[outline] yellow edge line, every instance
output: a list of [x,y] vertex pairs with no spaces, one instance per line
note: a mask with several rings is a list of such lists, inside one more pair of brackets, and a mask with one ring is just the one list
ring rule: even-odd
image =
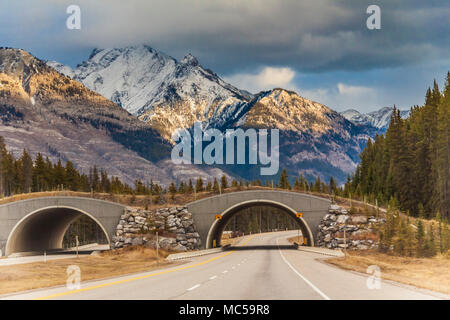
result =
[[[65,292],[55,294],[39,298],[33,300],[45,300],[77,293],[83,292],[105,287],[121,284],[133,281],[140,280],[148,278],[155,276],[162,275],[174,272],[188,269],[200,266],[211,262],[216,260],[227,256],[236,251],[233,250],[229,252],[220,256],[209,259],[201,262],[197,264],[178,268],[154,273],[148,275],[131,278],[121,280],[102,284],[94,286],[83,288]],[[243,246],[255,236],[256,235],[252,235],[240,246]]]

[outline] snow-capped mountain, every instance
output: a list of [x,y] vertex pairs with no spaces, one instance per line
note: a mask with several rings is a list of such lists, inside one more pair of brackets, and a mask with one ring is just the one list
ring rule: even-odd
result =
[[[393,107],[385,107],[378,110],[369,113],[363,114],[356,110],[351,109],[341,112],[341,115],[345,117],[347,120],[351,121],[356,124],[363,125],[370,125],[385,132],[389,125],[391,115],[393,111]],[[399,112],[401,113],[402,118],[406,118],[409,114],[409,110],[403,110]]]
[[173,181],[201,178],[219,177],[224,173],[216,168],[203,168],[190,165],[176,165],[169,161],[171,146],[169,142],[161,137],[159,133],[116,104],[97,93],[88,89],[84,85],[57,72],[43,61],[39,60],[24,50],[7,48],[0,48],[0,134],[4,139],[9,151],[19,158],[25,148],[34,156],[39,152],[54,162],[59,159],[72,161],[78,169],[86,173],[94,165],[104,169],[111,175],[119,177],[123,181],[132,185],[137,178],[146,181],[153,180],[165,185]]
[[195,121],[221,123],[226,120],[219,118],[225,115],[229,117],[237,112],[243,103],[251,99],[252,95],[246,91],[242,91],[228,84],[210,70],[203,68],[195,57],[189,54],[179,61],[146,45],[140,45],[123,48],[107,49],[97,49],[93,51],[88,60],[80,64],[73,70],[56,62],[47,62],[50,66],[73,79],[81,82],[90,89],[97,92],[121,106],[126,110],[159,131],[165,138],[170,139],[173,131],[178,128],[190,128]]
[[256,95],[254,99],[245,106],[243,114],[232,126],[246,128],[276,128],[280,130],[280,162],[282,167],[287,169],[290,176],[297,176],[300,171],[310,179],[319,175],[326,179],[331,175],[343,182],[346,178],[347,174],[352,173],[355,169],[359,161],[358,155],[362,150],[369,138],[380,132],[371,126],[358,126],[347,120],[337,112],[323,105],[300,96],[295,92],[282,89],[273,89]]
[[[331,175],[343,182],[347,175],[353,172],[359,160],[358,156],[368,139],[381,131],[369,122],[363,125],[348,120],[342,115],[321,104],[307,99],[291,91],[276,89],[254,95],[225,83],[221,78],[211,71],[202,67],[194,56],[188,55],[179,61],[150,47],[141,45],[119,49],[94,50],[87,61],[83,62],[73,70],[54,62],[47,63],[53,67],[120,105],[158,132],[165,138],[170,141],[173,132],[178,128],[192,128],[195,121],[201,121],[205,127],[215,127],[223,130],[229,128],[278,128],[280,132],[280,168],[287,168],[290,176],[297,176],[301,170],[310,180],[319,175],[326,179]],[[258,177],[257,170],[248,166],[227,166],[226,170],[247,179],[265,178]]]

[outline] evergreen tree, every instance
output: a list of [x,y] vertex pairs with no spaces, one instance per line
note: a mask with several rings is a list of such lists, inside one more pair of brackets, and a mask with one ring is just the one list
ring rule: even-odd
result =
[[186,192],[190,194],[193,193],[193,189],[194,191],[192,181],[190,178],[189,181],[186,191]]
[[436,173],[436,182],[435,195],[434,199],[436,203],[436,207],[447,219],[450,218],[450,72],[448,72],[445,86],[444,93],[439,102],[437,108],[437,123],[436,152],[436,159],[434,163],[434,170]]
[[59,189],[60,187],[64,186],[66,178],[65,175],[65,169],[63,165],[62,164],[60,159],[58,159],[57,164],[54,165],[53,175],[54,177],[54,183],[55,183],[57,188]]
[[196,184],[196,192],[200,192],[204,191],[203,181],[202,178],[198,178]]
[[215,193],[219,193],[220,189],[219,191],[219,185],[217,180],[215,176],[213,184],[213,192]]
[[280,176],[280,182],[279,184],[280,188],[285,189],[291,189],[291,187],[288,180],[288,177],[286,169],[283,169],[283,170]]
[[316,192],[320,192],[322,191],[321,189],[322,183],[320,177],[321,176],[317,176],[313,186],[312,191]]
[[434,225],[430,224],[429,230],[427,234],[427,237],[424,248],[424,253],[425,257],[432,257],[436,255],[436,247],[435,243],[433,226]]
[[419,219],[417,227],[416,239],[417,243],[416,250],[416,255],[419,257],[425,256],[424,255],[425,238],[424,227],[421,219]]
[[228,183],[227,178],[224,174],[221,178],[221,186],[222,190],[224,190],[228,188]]
[[178,191],[180,194],[184,194],[186,191],[186,187],[184,181],[181,181],[179,187]]
[[174,200],[175,198],[175,196],[177,192],[177,188],[174,182],[172,181],[169,187],[169,191],[171,195],[171,199]]
[[398,202],[399,208],[404,211],[408,211],[414,216],[433,218],[438,210],[448,220],[450,207],[450,146],[449,139],[450,117],[450,77],[448,72],[444,93],[440,92],[435,80],[433,87],[426,90],[425,105],[412,107],[408,118],[402,120],[399,110],[394,106],[386,136],[376,136],[374,141],[369,140],[364,150],[360,153],[361,162],[354,174],[344,187],[344,195],[348,196],[351,194],[355,196],[368,195],[370,200],[377,199],[380,204],[385,203],[393,196]]
[[67,161],[66,163],[65,170],[65,177],[66,179],[65,184],[67,189],[77,191],[82,190],[82,189],[80,185],[80,178],[79,174],[71,161]]
[[330,178],[329,185],[329,189],[330,193],[335,194],[337,189],[337,185],[336,182],[332,176]]
[[32,190],[33,176],[33,161],[31,157],[27,151],[23,149],[23,153],[22,156],[20,160],[22,163],[23,185],[22,192],[27,193],[31,192]]

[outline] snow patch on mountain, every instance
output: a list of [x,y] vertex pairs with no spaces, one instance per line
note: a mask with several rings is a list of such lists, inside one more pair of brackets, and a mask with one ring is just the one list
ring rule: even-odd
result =
[[93,51],[88,60],[80,64],[73,70],[61,64],[50,62],[50,66],[78,81],[82,82],[85,86],[111,100],[160,131],[164,137],[170,139],[172,132],[179,128],[190,128],[195,121],[210,122],[216,125],[224,124],[231,117],[238,112],[243,103],[254,97],[246,91],[242,91],[225,82],[216,74],[209,70],[202,67],[194,56],[187,54],[180,62],[173,58],[146,45],[140,45],[123,48],[105,49],[97,49]]
[[[390,122],[390,118],[394,108],[392,107],[385,107],[378,110],[369,113],[363,114],[356,110],[351,109],[341,112],[341,115],[345,117],[348,120],[356,124],[361,125],[370,125],[376,128],[383,130],[387,130]],[[409,114],[409,110],[404,110],[400,112],[402,118],[406,118]]]

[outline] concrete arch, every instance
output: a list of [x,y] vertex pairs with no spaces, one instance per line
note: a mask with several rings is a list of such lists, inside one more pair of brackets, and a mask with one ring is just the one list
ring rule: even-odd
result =
[[211,240],[211,228],[216,222],[216,215],[221,214],[223,215],[239,207],[244,203],[264,202],[273,206],[277,206],[289,214],[293,214],[301,211],[303,215],[299,222],[306,232],[311,235],[310,245],[314,245],[317,241],[318,227],[324,215],[328,213],[328,210],[331,204],[330,200],[304,193],[274,190],[252,190],[250,191],[238,191],[215,196],[195,201],[186,205],[189,212],[191,213],[202,242],[202,246],[206,248]]
[[14,227],[9,234],[6,244],[5,255],[9,255],[13,253],[24,252],[38,252],[44,250],[49,251],[62,248],[64,236],[71,224],[82,215],[85,215],[92,219],[103,231],[107,239],[109,245],[111,245],[111,240],[104,226],[92,215],[78,208],[67,206],[49,206],[33,211],[21,219]]
[[91,218],[98,224],[105,234],[108,241],[112,241],[115,234],[116,228],[121,216],[124,212],[125,206],[107,201],[81,197],[72,197],[57,196],[53,197],[43,197],[24,200],[8,203],[0,206],[0,249],[4,254],[9,255],[14,252],[24,250],[41,251],[56,248],[61,246],[62,238],[70,223],[81,215],[85,215]]
[[216,219],[211,226],[211,228],[209,229],[206,241],[206,248],[213,248],[213,242],[215,239],[218,247],[220,244],[220,237],[225,227],[232,217],[240,211],[240,210],[259,205],[272,207],[280,209],[295,219],[299,226],[301,230],[303,235],[307,240],[307,246],[314,246],[314,239],[313,234],[311,230],[306,221],[302,218],[297,218],[296,214],[297,214],[296,210],[282,203],[276,201],[270,200],[249,200],[234,205],[227,209],[221,214],[222,218],[221,220]]

